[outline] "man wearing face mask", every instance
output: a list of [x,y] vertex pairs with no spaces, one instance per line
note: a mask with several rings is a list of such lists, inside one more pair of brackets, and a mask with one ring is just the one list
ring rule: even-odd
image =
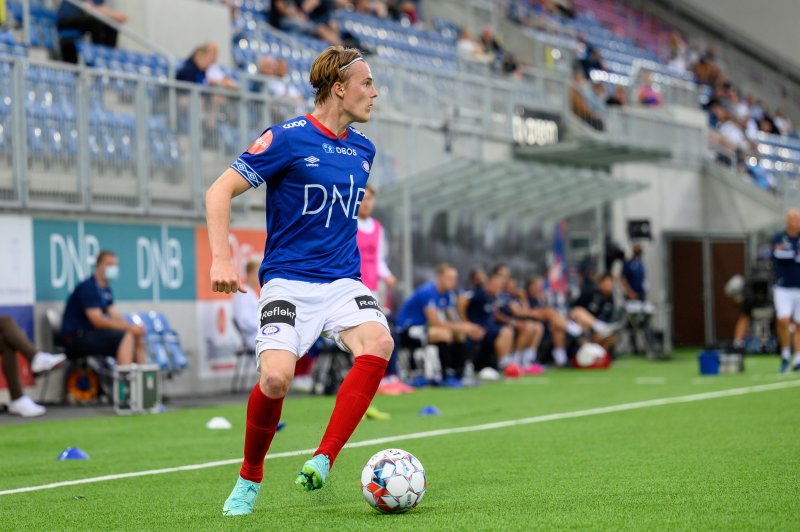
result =
[[69,357],[98,355],[115,357],[118,364],[123,365],[134,363],[141,364],[146,362],[145,330],[142,326],[129,324],[114,306],[113,296],[109,283],[119,279],[119,262],[117,256],[111,251],[105,250],[100,252],[97,258],[94,274],[79,284],[68,298],[62,322],[62,333]]

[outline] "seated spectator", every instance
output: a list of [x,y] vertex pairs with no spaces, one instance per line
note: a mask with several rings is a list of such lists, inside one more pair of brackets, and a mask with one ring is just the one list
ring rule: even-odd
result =
[[793,133],[793,126],[791,121],[782,109],[778,109],[773,117],[773,121],[780,135],[789,135]]
[[332,4],[331,0],[272,0],[269,15],[269,23],[277,28],[290,33],[295,33],[319,38],[334,46],[342,45],[338,27],[331,16]]
[[514,73],[518,68],[517,61],[513,55],[502,47],[496,38],[491,27],[485,27],[481,36],[480,43],[486,53],[494,55],[494,65],[496,70],[508,74]]
[[201,45],[194,49],[190,57],[186,59],[176,73],[176,79],[186,82],[200,84],[210,84],[206,74],[209,68],[216,63],[218,54],[218,47],[215,43],[209,42]]
[[385,0],[355,0],[353,3],[353,10],[357,13],[374,16],[385,19],[389,17],[389,6]]
[[483,47],[465,26],[461,31],[456,45],[456,49],[460,60],[487,63],[493,61],[493,56],[485,51]]
[[298,102],[303,100],[302,93],[288,80],[288,63],[283,59],[276,59],[270,56],[264,56],[259,60],[258,67],[258,72],[268,78],[263,88],[259,87],[259,90],[266,90],[270,96],[276,99],[286,99]]
[[588,94],[587,100],[593,111],[599,116],[604,116],[606,111],[606,105],[607,93],[604,85],[600,82],[596,82],[592,84],[592,90],[590,94]]
[[[116,29],[69,2],[62,0],[56,14],[56,20],[57,28],[60,33],[66,30],[77,30],[82,35],[89,33],[94,44],[116,48],[118,33]],[[113,10],[105,5],[105,0],[87,0],[82,2],[121,25],[127,21],[127,15]],[[62,60],[69,63],[77,64],[77,56],[76,39],[71,36],[67,38],[60,38],[60,47]]]
[[25,333],[14,320],[11,316],[0,316],[0,357],[2,357],[2,371],[8,386],[11,402],[8,406],[9,413],[25,417],[34,417],[44,415],[46,408],[36,403],[29,397],[24,395],[19,373],[17,356],[19,352],[29,362],[31,370],[35,375],[53,370],[66,360],[66,356],[62,354],[54,354],[38,351],[30,341]]
[[581,69],[575,68],[573,71],[573,79],[570,88],[570,98],[572,111],[581,119],[596,129],[600,131],[604,130],[603,117],[595,112],[588,102],[588,98],[593,98],[592,90],[588,82]]
[[613,93],[607,97],[606,102],[606,106],[615,106],[624,107],[627,103],[627,95],[625,87],[621,85],[616,85]]
[[669,40],[669,53],[668,68],[678,73],[683,73],[687,72],[689,64],[688,59],[688,52],[686,44],[678,31],[674,30],[670,35]]
[[584,75],[587,79],[591,79],[591,74],[592,70],[606,70],[605,66],[603,63],[600,51],[587,41],[585,34],[579,34],[579,46],[582,50],[579,61]]
[[616,333],[622,328],[622,324],[613,322],[616,310],[613,295],[613,277],[607,273],[600,277],[596,288],[582,291],[578,299],[574,302],[570,311],[570,318],[579,325],[587,333],[591,332],[591,340],[603,346],[607,351],[611,350],[616,341]]
[[513,362],[510,355],[513,346],[514,332],[512,327],[499,323],[496,318],[497,299],[505,282],[505,278],[502,272],[494,272],[486,281],[483,287],[477,289],[459,301],[459,312],[463,320],[479,325],[485,333],[479,345],[480,354],[476,364],[476,369],[491,368],[495,372],[480,372],[483,378],[498,378],[497,368],[503,369]]
[[577,323],[562,316],[551,304],[545,289],[544,277],[540,276],[533,276],[528,280],[526,288],[528,303],[528,316],[545,324],[546,330],[550,334],[553,346],[552,358],[555,363],[561,367],[566,366],[568,360],[566,352],[566,334],[577,337],[583,333],[583,329]]
[[234,293],[233,302],[233,321],[241,336],[246,347],[255,347],[255,339],[260,327],[258,316],[258,305],[260,297],[261,286],[259,278],[259,270],[261,263],[257,261],[248,261],[245,268],[246,278],[240,287],[245,291],[238,291]]
[[218,86],[230,90],[235,90],[239,87],[236,81],[222,66],[215,62],[211,65],[210,65],[206,71],[206,81],[209,86]]
[[697,63],[693,66],[692,70],[695,77],[696,82],[701,85],[706,85],[714,87],[721,78],[721,72],[716,66],[713,61],[713,54],[709,55],[708,52],[701,56]]
[[404,1],[395,1],[388,5],[388,10],[392,19],[410,26],[416,26],[420,21],[415,2],[408,0]]
[[642,82],[638,92],[638,101],[640,105],[655,106],[660,106],[662,101],[662,97],[660,92],[657,87],[653,84],[651,72],[644,72]]
[[128,323],[115,307],[110,282],[119,278],[119,262],[117,256],[111,251],[103,250],[97,256],[94,274],[79,284],[68,298],[64,312],[61,331],[69,357],[92,356],[115,357],[117,364],[124,365],[133,363],[144,364],[147,360],[145,337],[146,330],[141,326]]
[[531,320],[528,305],[527,296],[520,291],[515,279],[509,277],[506,281],[505,288],[501,293],[498,299],[498,305],[496,318],[499,323],[511,326],[515,332],[512,352],[510,356],[514,364],[526,369],[534,365],[537,359],[538,348],[544,334],[544,327],[541,322]]
[[397,321],[401,345],[410,345],[423,346],[429,343],[434,345],[438,348],[441,365],[445,372],[446,378],[459,379],[462,375],[466,356],[464,345],[467,339],[478,341],[484,337],[484,330],[472,323],[459,320],[455,312],[455,289],[457,285],[457,270],[448,264],[444,263],[437,266],[435,280],[421,285],[401,307],[397,315]]

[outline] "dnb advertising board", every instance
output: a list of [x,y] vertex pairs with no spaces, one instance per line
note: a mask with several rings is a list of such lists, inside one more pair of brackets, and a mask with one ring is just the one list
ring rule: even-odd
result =
[[120,265],[120,277],[111,285],[116,301],[190,301],[195,300],[194,229],[161,225],[148,225],[87,222],[79,220],[64,220],[38,219],[33,221],[36,290],[36,300],[40,302],[65,301],[78,283],[92,275],[96,257],[101,250],[110,250],[118,256]]

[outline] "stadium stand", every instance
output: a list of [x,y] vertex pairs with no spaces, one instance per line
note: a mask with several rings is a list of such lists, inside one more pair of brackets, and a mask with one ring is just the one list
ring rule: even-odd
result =
[[[381,200],[394,217],[407,195],[417,215],[414,242],[394,247],[403,252],[432,240],[430,261],[455,257],[462,270],[480,259],[473,251],[451,247],[451,235],[463,228],[463,242],[477,242],[483,226],[500,228],[497,248],[513,254],[532,223],[548,225],[559,219],[605,208],[626,195],[639,193],[647,187],[640,179],[617,179],[614,164],[668,160],[696,170],[709,161],[781,197],[785,180],[799,178],[800,144],[788,129],[777,134],[740,126],[748,147],[738,151],[705,140],[717,125],[707,123],[698,109],[709,110],[718,87],[698,79],[691,60],[681,68],[674,62],[676,50],[694,51],[690,38],[638,7],[599,0],[577,0],[569,11],[551,9],[548,2],[505,1],[502,14],[526,40],[521,42],[545,44],[555,65],[527,54],[514,43],[499,41],[520,59],[520,68],[503,75],[486,63],[466,61],[458,56],[458,37],[465,28],[478,36],[483,28],[434,14],[423,21],[395,20],[345,9],[333,13],[346,41],[366,50],[380,91],[375,120],[364,131],[389,150],[378,151],[373,179],[382,187]],[[81,40],[77,44],[80,61],[76,67],[41,58],[57,57],[56,1],[32,0],[27,44],[18,28],[0,32],[0,156],[7,164],[0,171],[0,200],[12,208],[30,208],[46,212],[99,212],[114,216],[145,215],[168,220],[198,220],[203,216],[202,192],[219,173],[267,125],[294,115],[315,96],[306,79],[313,58],[328,45],[320,40],[270,27],[268,0],[235,0],[230,21],[231,57],[222,58],[239,85],[235,91],[174,81],[178,60],[162,51],[104,47]],[[289,70],[284,82],[299,90],[303,102],[281,100],[262,90],[268,79],[259,73],[260,60],[267,57],[286,61]],[[234,216],[246,224],[263,205],[263,197],[250,195],[235,206]],[[661,105],[638,105],[642,84],[661,95]],[[588,78],[570,81],[564,72],[583,60]],[[170,362],[161,343],[156,358],[163,369],[181,368],[186,362]],[[20,2],[9,2],[12,22],[19,26],[24,19]],[[612,107],[606,103],[617,92],[623,105]],[[531,262],[522,262],[516,272],[531,273]],[[405,281],[425,279],[422,267]],[[467,216],[440,215],[466,208]],[[453,193],[442,199],[435,191],[445,189]],[[411,182],[416,188],[408,195],[404,189]]]

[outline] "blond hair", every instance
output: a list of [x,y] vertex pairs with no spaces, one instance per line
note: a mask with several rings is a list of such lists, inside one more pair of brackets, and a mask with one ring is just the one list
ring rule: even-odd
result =
[[315,92],[315,105],[322,105],[330,96],[330,91],[335,83],[346,83],[350,76],[350,66],[355,62],[363,59],[360,51],[353,48],[345,48],[341,46],[332,46],[323,51],[312,63],[309,81]]

